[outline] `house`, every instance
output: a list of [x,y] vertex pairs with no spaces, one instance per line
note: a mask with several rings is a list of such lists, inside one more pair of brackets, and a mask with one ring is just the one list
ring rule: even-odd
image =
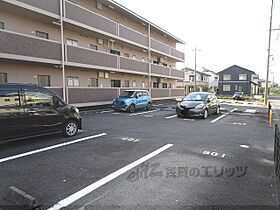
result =
[[219,77],[218,94],[223,95],[233,95],[235,91],[236,92],[243,92],[247,95],[251,95],[258,94],[258,75],[254,72],[252,71],[236,65],[234,65],[230,67],[223,70],[218,73]]
[[176,63],[185,61],[184,53],[175,48],[179,45],[183,45],[186,43],[167,31],[114,1],[108,0],[53,0],[49,1],[11,0],[0,1],[0,82],[23,83],[34,83],[48,88],[54,91],[68,102],[73,104],[87,103],[103,101],[110,101],[124,89],[133,88],[141,88],[150,90],[153,98],[170,98],[184,95],[184,88],[177,88],[176,81],[184,79],[184,71],[177,69]]
[[201,72],[208,74],[209,76],[208,80],[210,81],[208,83],[209,91],[216,92],[217,92],[219,79],[219,75],[213,71],[209,70],[210,69],[203,68],[203,71]]
[[[194,69],[187,68],[182,69],[185,71],[185,79],[184,81],[187,94],[189,92],[193,92],[197,91],[200,92],[205,91],[206,88],[208,91],[208,87],[209,79],[210,75],[203,72],[192,70]],[[196,77],[196,81],[195,79]],[[195,87],[196,85],[196,89]]]

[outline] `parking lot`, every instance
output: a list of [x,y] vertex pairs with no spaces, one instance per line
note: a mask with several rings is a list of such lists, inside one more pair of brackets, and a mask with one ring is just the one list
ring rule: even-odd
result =
[[208,119],[190,118],[177,118],[175,111],[176,102],[156,103],[150,111],[140,110],[134,113],[116,112],[110,109],[91,110],[82,112],[83,128],[75,137],[65,138],[60,135],[54,135],[3,144],[0,150],[0,172],[1,176],[0,185],[0,210],[12,205],[5,198],[9,187],[14,186],[35,197],[40,205],[39,209],[193,209],[277,209],[277,200],[273,167],[273,129],[268,127],[266,120],[266,109],[258,107],[240,106],[223,104],[221,115],[210,115]]

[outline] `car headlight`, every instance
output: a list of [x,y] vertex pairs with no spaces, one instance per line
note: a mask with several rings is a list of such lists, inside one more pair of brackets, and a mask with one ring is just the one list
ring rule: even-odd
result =
[[74,110],[78,115],[79,113],[79,109],[75,107]]
[[125,102],[126,103],[130,103],[130,99],[126,99]]
[[204,104],[199,104],[194,108],[196,109],[200,109],[204,107]]

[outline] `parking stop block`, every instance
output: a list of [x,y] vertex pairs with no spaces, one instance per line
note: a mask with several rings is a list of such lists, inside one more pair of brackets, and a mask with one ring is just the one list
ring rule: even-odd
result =
[[10,186],[7,195],[5,199],[6,200],[12,203],[21,208],[26,210],[30,210],[34,209],[39,206],[38,205],[36,198],[13,186]]

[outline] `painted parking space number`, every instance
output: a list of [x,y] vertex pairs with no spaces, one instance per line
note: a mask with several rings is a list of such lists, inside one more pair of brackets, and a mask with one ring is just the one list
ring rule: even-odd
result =
[[139,141],[141,139],[137,139],[128,137],[122,137],[121,140],[125,141],[134,142],[134,143]]
[[220,156],[221,157],[225,157],[226,155],[227,154],[223,154],[219,155],[220,154],[214,151],[210,152],[212,151],[203,151],[203,154],[208,155],[214,156],[215,157]]

